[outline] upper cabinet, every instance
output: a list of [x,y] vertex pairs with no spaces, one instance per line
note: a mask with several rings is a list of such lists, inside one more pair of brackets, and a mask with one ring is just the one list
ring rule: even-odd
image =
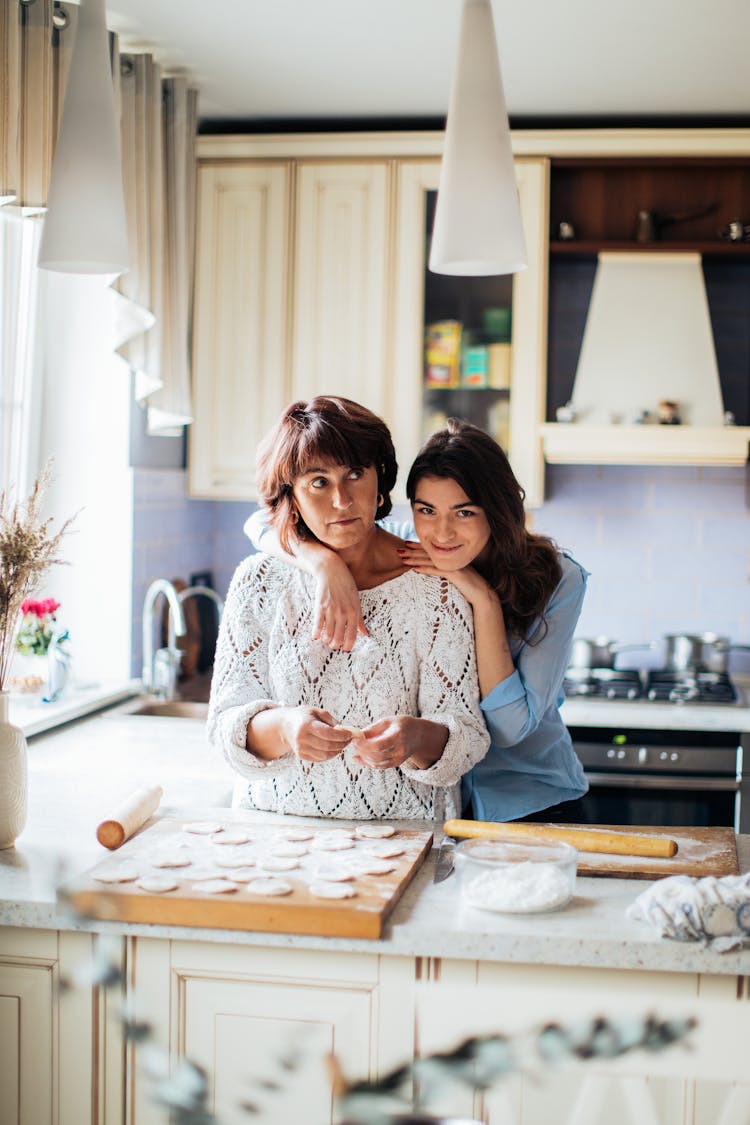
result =
[[[543,466],[539,430],[545,407],[547,208],[547,160],[519,160],[519,193],[531,265],[519,276],[488,279],[441,279],[426,270],[442,140],[440,134],[365,134],[357,135],[200,138],[193,366],[195,418],[190,439],[189,468],[192,495],[254,499],[255,446],[289,400],[333,392],[358,400],[385,418],[392,430],[401,469],[397,499],[402,499],[406,472],[424,437],[452,414],[467,418],[488,429],[506,448],[531,506],[542,499]],[[453,385],[425,388],[425,335],[428,324],[452,321],[459,332]],[[465,378],[464,363],[470,345],[473,361],[486,364],[472,384]],[[500,363],[491,388],[487,363],[494,340]]]
[[[747,460],[750,417],[750,130],[654,130],[529,131],[512,134],[529,268],[506,278],[452,278],[431,274],[427,265],[442,146],[441,133],[393,133],[209,136],[199,138],[198,224],[193,357],[195,423],[191,428],[189,462],[192,494],[218,498],[255,499],[254,468],[256,444],[290,400],[334,392],[360,401],[384,417],[392,429],[401,466],[399,500],[409,465],[425,436],[456,414],[484,427],[504,445],[531,507],[542,502],[544,460],[589,463],[739,464]],[[556,413],[571,397],[601,253],[613,251],[638,262],[692,255],[705,287],[719,386],[715,399],[734,415],[735,425],[697,424],[688,394],[676,394],[669,363],[645,387],[638,404],[652,414],[661,399],[682,398],[682,425],[633,424],[632,409],[560,424]],[[604,371],[602,409],[616,378]],[[743,228],[736,239],[718,237],[734,221]],[[631,331],[648,336],[640,322]]]
[[[561,133],[550,137],[549,347],[547,368],[547,424],[541,429],[547,461],[594,464],[744,464],[750,439],[750,130]],[[615,309],[608,305],[609,362],[601,360],[601,410],[589,410],[591,383],[585,383],[583,358],[598,329],[592,314],[617,299],[618,277],[642,278],[642,310],[634,308],[628,324],[623,289],[619,313],[622,329],[617,327]],[[629,367],[617,362],[620,333],[637,343],[645,367],[661,346],[667,356],[666,330],[672,331],[689,349],[694,338],[701,342],[696,325],[700,317],[705,318],[705,349],[709,362],[696,365],[695,375],[678,358],[666,360],[647,376],[636,360]],[[673,285],[673,279],[693,268],[698,291],[695,309],[673,293],[665,303],[672,310],[659,324],[660,301],[648,307],[645,284],[662,275],[664,287]],[[659,400],[683,399],[677,404],[683,425],[657,424]],[[575,421],[559,424],[557,411],[571,400],[575,410],[582,385],[589,389]],[[716,386],[711,420],[704,418],[701,406],[711,381]],[[646,424],[634,424],[640,408],[650,413]],[[722,408],[732,414],[735,425],[722,425]],[[626,379],[631,385],[630,397],[617,392]],[[618,402],[639,400],[628,410],[618,409]]]

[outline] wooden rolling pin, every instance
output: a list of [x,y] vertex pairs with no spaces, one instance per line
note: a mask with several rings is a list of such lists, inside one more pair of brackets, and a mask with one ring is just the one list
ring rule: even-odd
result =
[[667,858],[673,857],[678,849],[676,841],[666,836],[644,835],[594,828],[548,825],[530,822],[484,822],[455,819],[445,822],[444,831],[448,836],[471,838],[482,838],[509,842],[529,839],[550,842],[563,842],[571,845],[581,851],[589,852]]
[[126,800],[119,804],[109,817],[98,825],[96,833],[98,841],[108,849],[116,849],[138,829],[145,823],[158,806],[164,790],[159,786],[141,788],[133,792]]

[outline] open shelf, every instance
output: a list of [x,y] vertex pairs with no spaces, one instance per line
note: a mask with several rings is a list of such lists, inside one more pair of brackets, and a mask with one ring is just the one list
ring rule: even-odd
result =
[[638,242],[634,240],[550,240],[550,255],[590,256],[606,251],[637,253],[671,253],[690,252],[699,253],[705,256],[726,255],[739,258],[750,257],[750,242],[708,241],[671,241],[663,240],[647,242]]
[[590,426],[581,423],[563,424],[547,423],[541,427],[545,459],[550,463],[613,465],[626,464],[733,466],[743,465],[748,461],[750,441],[750,427],[737,426],[717,427],[644,425]]

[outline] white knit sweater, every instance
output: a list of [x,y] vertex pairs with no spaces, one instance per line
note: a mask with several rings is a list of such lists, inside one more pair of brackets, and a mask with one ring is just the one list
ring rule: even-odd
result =
[[[460,815],[459,778],[487,753],[489,739],[480,709],[471,610],[464,598],[447,580],[408,573],[359,594],[370,637],[358,639],[351,653],[333,651],[311,638],[314,579],[279,559],[255,554],[240,564],[231,583],[217,646],[209,711],[209,739],[249,783],[246,805],[253,808],[301,815],[355,819],[396,818],[440,819]],[[305,763],[291,753],[272,761],[263,761],[245,748],[247,723],[262,709],[300,704],[327,710],[340,722],[360,729],[388,716],[411,715],[443,723],[450,733],[441,759],[426,771],[407,768],[379,770],[355,764],[351,746],[326,763]]]

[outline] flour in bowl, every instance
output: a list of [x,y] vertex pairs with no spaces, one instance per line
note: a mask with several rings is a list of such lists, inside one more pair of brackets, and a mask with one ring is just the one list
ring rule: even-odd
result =
[[522,913],[539,912],[554,909],[566,903],[571,898],[571,883],[568,874],[552,863],[521,861],[496,870],[487,870],[475,876],[468,876],[464,882],[463,894],[466,904],[482,909],[508,913]]

